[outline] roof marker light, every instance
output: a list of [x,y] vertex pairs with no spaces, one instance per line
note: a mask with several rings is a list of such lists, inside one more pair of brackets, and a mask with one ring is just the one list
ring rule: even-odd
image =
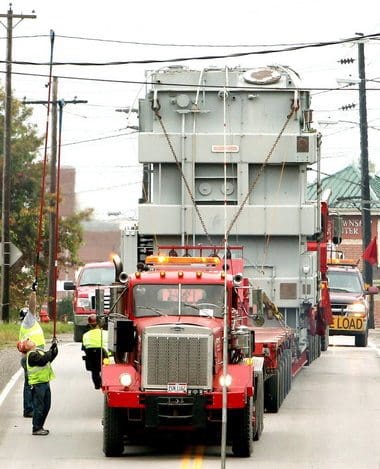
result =
[[146,260],[146,264],[183,264],[181,265],[188,264],[212,264],[216,265],[220,264],[220,259],[217,257],[200,257],[202,256],[194,257],[189,257],[185,256],[181,257],[161,256],[157,256],[151,255],[153,256],[147,256]]

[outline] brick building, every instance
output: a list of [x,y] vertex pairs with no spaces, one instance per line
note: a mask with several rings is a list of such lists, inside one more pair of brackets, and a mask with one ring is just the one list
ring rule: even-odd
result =
[[[330,176],[326,177],[321,181],[322,189],[322,193],[330,188],[331,194],[328,202],[330,210],[340,215],[342,226],[342,241],[338,249],[342,251],[345,258],[353,259],[358,261],[359,268],[363,269],[362,255],[363,251],[362,240],[361,195],[361,175],[360,168],[354,165],[350,165],[338,172]],[[371,240],[376,236],[379,240],[380,223],[379,221],[380,213],[380,177],[374,175],[370,175],[369,181],[371,200]],[[375,323],[376,327],[380,327],[380,294],[374,296],[375,302]],[[379,264],[373,266],[373,276],[374,284],[380,285],[380,273]],[[316,198],[316,182],[308,186],[308,198],[312,200]],[[332,223],[330,219],[330,228]]]
[[[83,223],[83,243],[79,250],[79,257],[82,263],[108,260],[111,253],[118,253],[120,249],[121,232],[117,223],[108,223],[95,220]],[[61,201],[59,210],[61,216],[69,216],[74,214],[76,210],[75,181],[75,168],[66,166],[61,168],[60,183],[60,189]],[[74,266],[73,268],[69,267],[59,272],[59,279],[62,281],[69,279],[74,280],[76,270],[78,266]]]

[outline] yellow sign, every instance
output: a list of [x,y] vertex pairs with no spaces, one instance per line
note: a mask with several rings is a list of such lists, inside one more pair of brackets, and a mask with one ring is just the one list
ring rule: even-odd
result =
[[329,327],[332,329],[352,331],[364,331],[366,327],[366,318],[353,317],[341,316],[337,316],[333,315],[333,325]]

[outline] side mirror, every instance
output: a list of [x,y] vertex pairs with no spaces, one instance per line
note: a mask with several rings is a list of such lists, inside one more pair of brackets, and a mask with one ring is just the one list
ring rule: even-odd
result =
[[71,281],[65,281],[64,284],[64,290],[74,290],[76,289],[75,284]]

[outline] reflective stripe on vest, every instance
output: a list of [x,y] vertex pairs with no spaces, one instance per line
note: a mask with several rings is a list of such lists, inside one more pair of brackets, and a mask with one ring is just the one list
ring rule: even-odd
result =
[[102,343],[102,330],[98,328],[95,328],[90,330],[84,334],[82,339],[83,345],[86,348],[99,348],[106,345]]
[[[29,366],[29,357],[31,351],[27,353],[27,358],[26,362],[27,366],[28,381],[29,385],[44,383],[46,383],[53,379],[55,376],[51,366],[50,362],[43,366]],[[45,355],[45,352],[38,349],[34,351],[41,355]]]
[[22,326],[20,328],[19,336],[19,340],[25,340],[29,338],[30,340],[34,342],[36,346],[40,348],[44,348],[45,347],[45,343],[44,334],[42,329],[40,325],[36,320],[32,327],[28,328],[26,328]]

